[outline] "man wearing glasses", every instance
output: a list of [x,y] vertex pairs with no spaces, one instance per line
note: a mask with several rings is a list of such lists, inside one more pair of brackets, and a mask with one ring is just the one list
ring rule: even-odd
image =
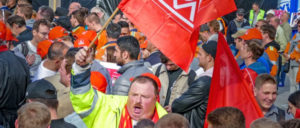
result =
[[33,36],[33,39],[29,41],[23,42],[16,46],[14,49],[15,54],[23,58],[26,58],[26,61],[30,67],[30,75],[33,76],[37,70],[38,67],[41,61],[41,59],[40,55],[37,54],[37,47],[38,43],[44,40],[47,40],[48,38],[48,34],[50,30],[50,22],[44,19],[40,19],[42,20],[38,20],[34,23],[32,32]]

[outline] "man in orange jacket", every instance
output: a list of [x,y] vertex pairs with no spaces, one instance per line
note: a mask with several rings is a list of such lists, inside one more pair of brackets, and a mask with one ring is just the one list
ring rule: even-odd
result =
[[273,41],[275,40],[276,30],[272,25],[264,25],[261,27],[263,40],[263,45],[265,49],[265,53],[267,54],[269,59],[272,64],[270,74],[271,75],[274,77],[274,76],[278,75],[278,71],[279,65],[282,65],[278,63],[279,58],[279,54],[280,46],[277,42]]
[[72,12],[70,21],[73,28],[72,31],[72,35],[74,36],[83,32],[84,30],[85,32],[85,29],[83,25],[84,25],[84,20],[85,14],[82,9],[78,9],[80,10],[77,10],[73,12]]

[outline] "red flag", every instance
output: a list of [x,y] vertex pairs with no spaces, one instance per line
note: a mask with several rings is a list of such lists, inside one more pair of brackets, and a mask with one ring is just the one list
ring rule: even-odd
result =
[[[258,118],[263,117],[263,115],[254,97],[253,92],[251,92],[250,87],[245,81],[242,77],[241,71],[239,67],[222,34],[219,33],[219,38],[218,42],[214,68],[212,80],[210,90],[208,102],[206,115],[207,115],[214,110],[221,107],[229,106],[234,107],[240,109],[243,113],[246,119],[246,127],[249,127],[252,121]],[[207,128],[207,121],[204,126]]]
[[135,25],[146,35],[148,40],[149,40],[169,58],[184,70],[187,71],[195,53],[198,36],[199,26],[209,21],[217,18],[233,11],[237,9],[233,0],[175,0],[122,0],[118,7],[129,19]]

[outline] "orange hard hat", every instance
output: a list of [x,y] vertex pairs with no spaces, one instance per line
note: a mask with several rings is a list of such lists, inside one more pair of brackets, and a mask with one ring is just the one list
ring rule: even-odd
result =
[[239,38],[241,38],[245,40],[258,39],[262,40],[262,34],[258,29],[254,28],[250,29],[248,29],[246,33]]
[[52,40],[66,36],[68,36],[69,33],[68,32],[66,29],[60,26],[55,26],[57,27],[52,28],[49,33],[49,40]]
[[74,47],[77,48],[83,47],[86,46],[88,47],[90,43],[91,42],[87,39],[83,38],[81,38],[77,39],[74,43]]
[[48,53],[48,51],[50,47],[53,42],[52,40],[46,40],[39,42],[37,46],[37,54],[41,56],[41,58],[45,58]]
[[77,39],[78,39],[82,38],[87,39],[91,42],[97,35],[97,33],[96,32],[91,30],[86,30],[88,31],[85,31],[81,33],[76,35]]

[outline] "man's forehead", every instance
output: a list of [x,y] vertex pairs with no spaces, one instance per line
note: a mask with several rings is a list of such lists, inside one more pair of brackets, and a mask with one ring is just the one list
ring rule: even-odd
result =
[[149,81],[140,82],[138,81],[134,81],[131,85],[131,89],[129,90],[146,90],[147,88],[147,91],[151,91],[148,89],[154,89],[154,87],[153,83],[152,83]]

